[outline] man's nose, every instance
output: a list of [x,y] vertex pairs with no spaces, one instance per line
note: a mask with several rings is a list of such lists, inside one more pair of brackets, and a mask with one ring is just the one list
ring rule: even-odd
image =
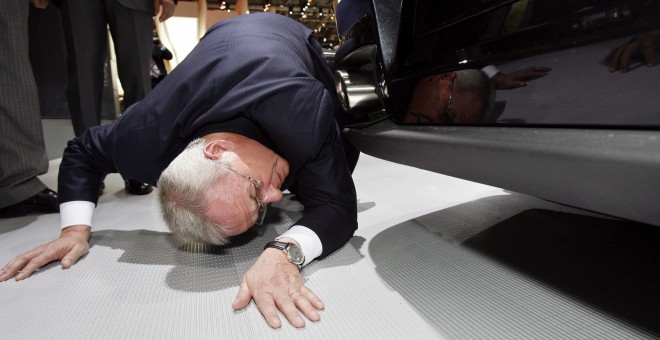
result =
[[269,185],[266,190],[263,197],[262,202],[266,204],[276,202],[282,199],[283,195],[281,190],[273,186],[274,185]]

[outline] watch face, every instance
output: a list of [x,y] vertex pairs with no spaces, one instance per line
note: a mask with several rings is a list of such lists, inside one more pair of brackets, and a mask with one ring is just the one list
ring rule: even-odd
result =
[[292,244],[288,247],[288,255],[291,262],[295,264],[301,265],[304,261],[304,257],[303,253],[301,249],[298,245]]

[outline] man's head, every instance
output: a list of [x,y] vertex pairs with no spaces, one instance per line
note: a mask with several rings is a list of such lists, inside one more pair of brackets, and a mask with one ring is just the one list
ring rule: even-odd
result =
[[281,186],[289,171],[288,164],[283,158],[261,144],[251,139],[235,134],[218,133],[193,141],[162,173],[158,183],[160,200],[164,218],[169,227],[180,242],[202,242],[216,244],[228,243],[228,237],[243,233],[258,221],[267,204],[277,201],[282,197]]
[[416,83],[411,100],[402,121],[409,124],[420,123],[445,123],[468,124],[480,123],[488,121],[493,107],[495,96],[495,91],[491,83],[484,73],[479,70],[469,69],[434,75],[423,78]]

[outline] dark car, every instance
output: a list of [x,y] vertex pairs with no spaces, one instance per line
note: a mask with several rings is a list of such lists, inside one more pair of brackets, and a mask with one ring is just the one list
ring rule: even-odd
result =
[[[373,1],[368,36],[351,52],[336,59],[338,87],[344,106],[351,111],[356,120],[345,131],[350,141],[363,152],[383,159],[531,195],[556,202],[631,220],[660,226],[660,66],[651,67],[660,63],[660,1],[642,0],[498,0],[446,1],[439,0],[397,1]],[[468,91],[458,78],[467,70],[474,75],[492,73],[520,78],[518,83],[499,85],[493,77]]]

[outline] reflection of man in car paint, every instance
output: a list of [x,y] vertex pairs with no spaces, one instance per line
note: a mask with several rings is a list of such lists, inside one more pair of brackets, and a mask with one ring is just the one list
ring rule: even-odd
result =
[[410,124],[419,123],[448,123],[465,124],[487,122],[491,120],[495,97],[495,89],[492,83],[481,70],[468,69],[433,75],[420,79],[415,86],[406,112],[402,118],[402,122]]

